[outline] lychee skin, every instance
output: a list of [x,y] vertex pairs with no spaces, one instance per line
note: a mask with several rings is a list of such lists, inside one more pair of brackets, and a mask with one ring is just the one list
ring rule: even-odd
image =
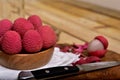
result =
[[20,52],[22,48],[21,38],[19,34],[15,31],[8,31],[3,35],[2,40],[2,44],[1,42],[2,50],[7,54],[16,54]]
[[34,28],[35,27],[31,24],[33,23],[31,23],[25,19],[23,18],[20,18],[16,19],[13,26],[13,30],[14,30],[20,34],[22,38],[26,31],[27,32],[29,30],[33,30]]
[[3,50],[1,49],[2,37],[0,37],[0,38],[0,50]]
[[7,19],[4,19],[0,21],[0,37],[4,35],[4,33],[11,29],[12,27],[12,22],[11,21]]
[[2,37],[0,37],[0,46],[2,42]]
[[107,52],[107,50],[98,50],[94,51],[87,53],[92,56],[96,56],[102,58],[100,57],[104,57]]
[[35,30],[30,30],[28,31],[27,31],[23,37],[23,48],[28,52],[37,52],[41,50],[43,45],[43,41],[39,33]]
[[76,64],[81,64],[79,65],[87,63],[85,59],[86,58],[81,57],[79,61],[76,62]]
[[39,29],[37,28],[42,26],[42,21],[39,16],[35,15],[31,15],[28,19],[28,21],[29,21],[33,24],[35,29]]
[[55,45],[56,43],[57,37],[54,31],[50,26],[46,25],[43,26],[38,29],[39,34],[40,33],[43,40],[43,48],[45,49]]
[[97,62],[101,61],[101,59],[99,57],[95,56],[90,56],[86,58],[86,62],[88,63]]

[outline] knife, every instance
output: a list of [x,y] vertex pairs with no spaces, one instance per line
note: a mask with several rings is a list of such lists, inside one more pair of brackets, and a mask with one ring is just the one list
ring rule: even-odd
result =
[[108,62],[101,62],[91,63],[79,65],[73,66],[62,66],[49,68],[43,69],[32,71],[21,71],[18,76],[18,80],[41,80],[41,79],[43,80],[56,78],[70,75],[75,74],[80,74],[96,70],[108,68],[115,66],[116,66],[120,65],[120,61],[110,61]]

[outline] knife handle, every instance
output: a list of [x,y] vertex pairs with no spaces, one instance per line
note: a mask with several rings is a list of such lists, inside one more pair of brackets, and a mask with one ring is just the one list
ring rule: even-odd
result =
[[61,67],[56,67],[44,69],[33,71],[31,71],[35,78],[36,79],[47,79],[59,77],[72,74],[77,73],[79,72],[79,68],[76,66],[59,66]]

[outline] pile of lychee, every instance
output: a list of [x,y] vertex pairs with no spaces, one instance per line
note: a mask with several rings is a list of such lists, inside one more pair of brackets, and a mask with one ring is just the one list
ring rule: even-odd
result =
[[21,18],[17,18],[13,23],[9,20],[8,19],[4,19],[0,21],[0,47],[3,52],[7,54],[18,54],[22,51],[28,52],[29,53],[33,53],[41,51],[49,48],[55,45],[56,43],[56,38],[57,38],[55,33],[51,26],[47,25],[43,25],[42,22],[41,18],[39,16],[35,15],[32,15],[27,18],[29,19]]

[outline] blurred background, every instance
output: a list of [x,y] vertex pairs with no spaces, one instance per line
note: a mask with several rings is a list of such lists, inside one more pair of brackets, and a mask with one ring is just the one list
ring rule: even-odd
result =
[[108,49],[117,53],[120,53],[120,10],[120,4],[119,6],[120,0],[0,0],[0,19],[8,18],[9,19],[13,21],[17,18],[20,17],[24,17],[26,18],[31,15],[36,14],[34,15],[39,15],[45,25],[46,24],[51,25],[56,32],[58,37],[58,42],[56,43],[65,43],[72,44],[74,43],[83,44],[92,40],[96,36],[101,35],[105,36],[108,40],[109,41],[109,45]]

